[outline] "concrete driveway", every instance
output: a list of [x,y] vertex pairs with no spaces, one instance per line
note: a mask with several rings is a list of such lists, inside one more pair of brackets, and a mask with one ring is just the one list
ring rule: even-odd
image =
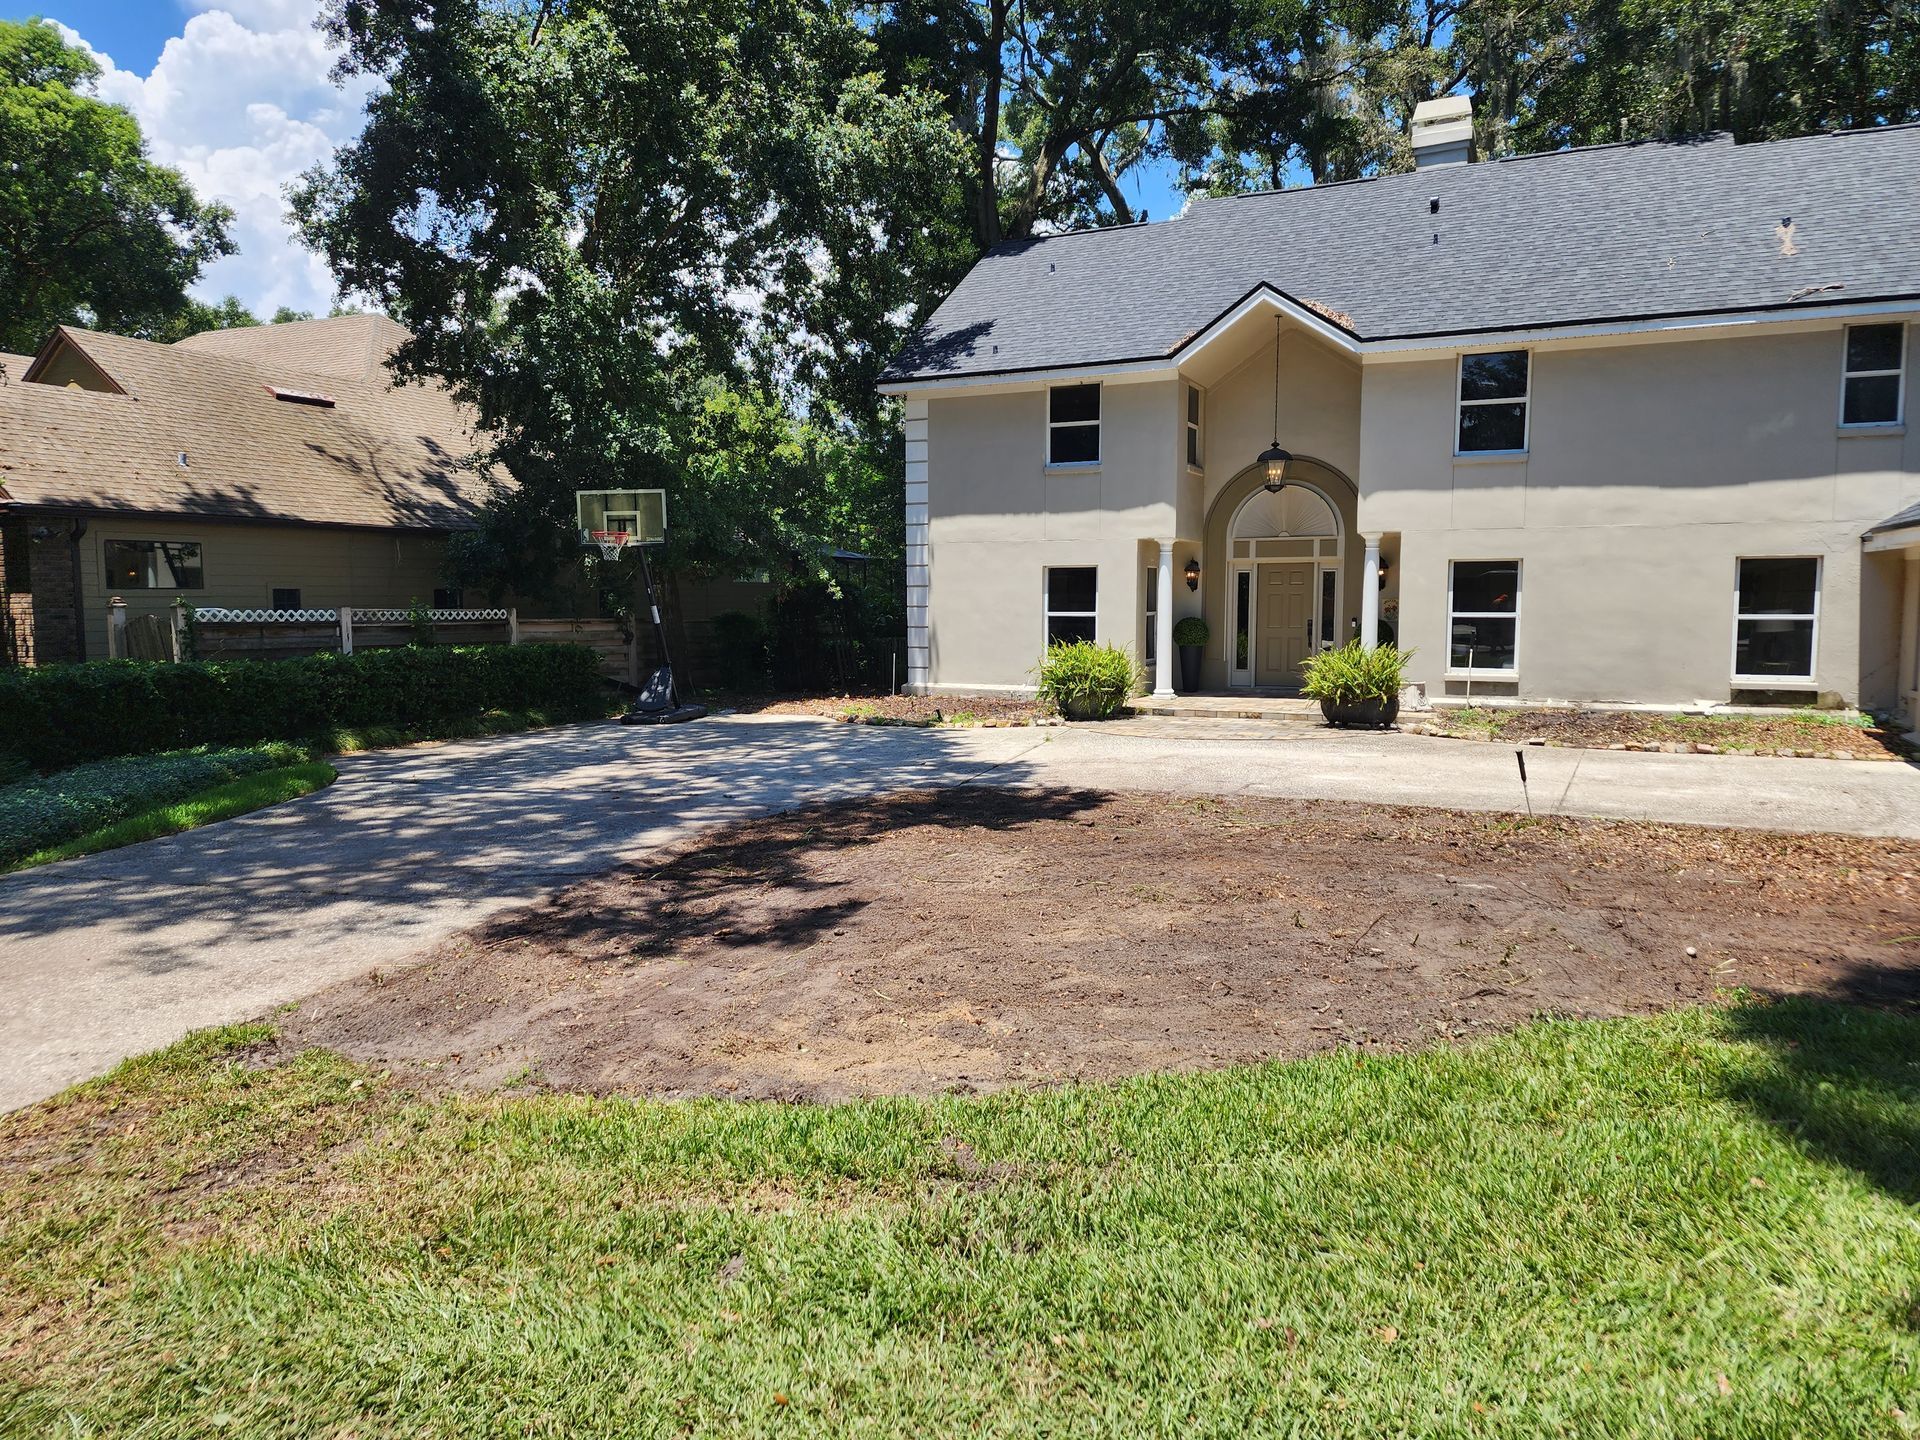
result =
[[[814,801],[907,787],[957,784],[1044,785],[1351,800],[1517,811],[1524,806],[1511,748],[1398,735],[1348,735],[1262,722],[1154,720],[1100,727],[943,731],[853,726],[801,718],[728,717],[660,731],[603,724],[344,758],[338,783],[314,796],[179,836],[0,878],[0,967],[10,1000],[0,1017],[0,1109],[26,1104],[199,1027],[253,1017],[341,978],[401,962],[416,949],[495,911],[614,865],[701,826]],[[1920,771],[1906,765],[1536,749],[1527,752],[1535,812],[1920,837]]]

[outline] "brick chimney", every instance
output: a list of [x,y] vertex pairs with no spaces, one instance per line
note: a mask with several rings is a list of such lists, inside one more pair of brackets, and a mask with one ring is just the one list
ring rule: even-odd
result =
[[1471,102],[1467,97],[1451,96],[1420,102],[1413,113],[1410,137],[1417,170],[1469,163],[1472,158],[1472,141],[1473,135]]

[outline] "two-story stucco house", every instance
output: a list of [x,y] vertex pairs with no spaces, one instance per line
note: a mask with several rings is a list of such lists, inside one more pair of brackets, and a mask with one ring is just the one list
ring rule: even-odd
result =
[[1306,654],[1357,636],[1413,649],[1410,677],[1437,700],[1847,703],[1915,715],[1920,565],[1920,428],[1908,427],[1920,289],[1920,126],[1761,143],[1652,141],[1469,164],[1465,101],[1441,101],[1416,117],[1416,172],[1349,183],[1193,202],[1180,219],[1009,243],[984,257],[896,358],[883,383],[906,404],[910,683],[931,692],[1026,687],[1049,640],[1083,635],[1129,647],[1149,663],[1156,694],[1173,693],[1172,623],[1199,614],[1210,628],[1202,688],[1289,689]]

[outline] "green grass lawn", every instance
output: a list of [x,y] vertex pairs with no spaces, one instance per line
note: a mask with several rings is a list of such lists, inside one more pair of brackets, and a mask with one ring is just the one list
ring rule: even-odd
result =
[[708,1435],[1901,1436],[1920,1409],[1920,1018],[1793,1002],[1607,1023],[1548,1022],[1483,1046],[1387,1058],[1347,1054],[1249,1069],[994,1097],[813,1106],[638,1102],[555,1095],[423,1096],[324,1052],[268,1069],[247,1058],[263,1027],[206,1033],[0,1125],[0,1434],[70,1436]]

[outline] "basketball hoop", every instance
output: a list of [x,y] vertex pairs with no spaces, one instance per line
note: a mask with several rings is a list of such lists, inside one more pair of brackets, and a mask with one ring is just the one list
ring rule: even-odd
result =
[[676,685],[647,549],[664,544],[666,537],[665,491],[660,489],[618,490],[602,489],[576,491],[576,515],[580,544],[597,552],[604,563],[617,563],[631,550],[640,556],[639,574],[625,577],[644,591],[646,615],[650,620],[661,664],[653,671],[622,718],[624,724],[675,723],[699,718],[707,713],[703,705],[682,702]]

